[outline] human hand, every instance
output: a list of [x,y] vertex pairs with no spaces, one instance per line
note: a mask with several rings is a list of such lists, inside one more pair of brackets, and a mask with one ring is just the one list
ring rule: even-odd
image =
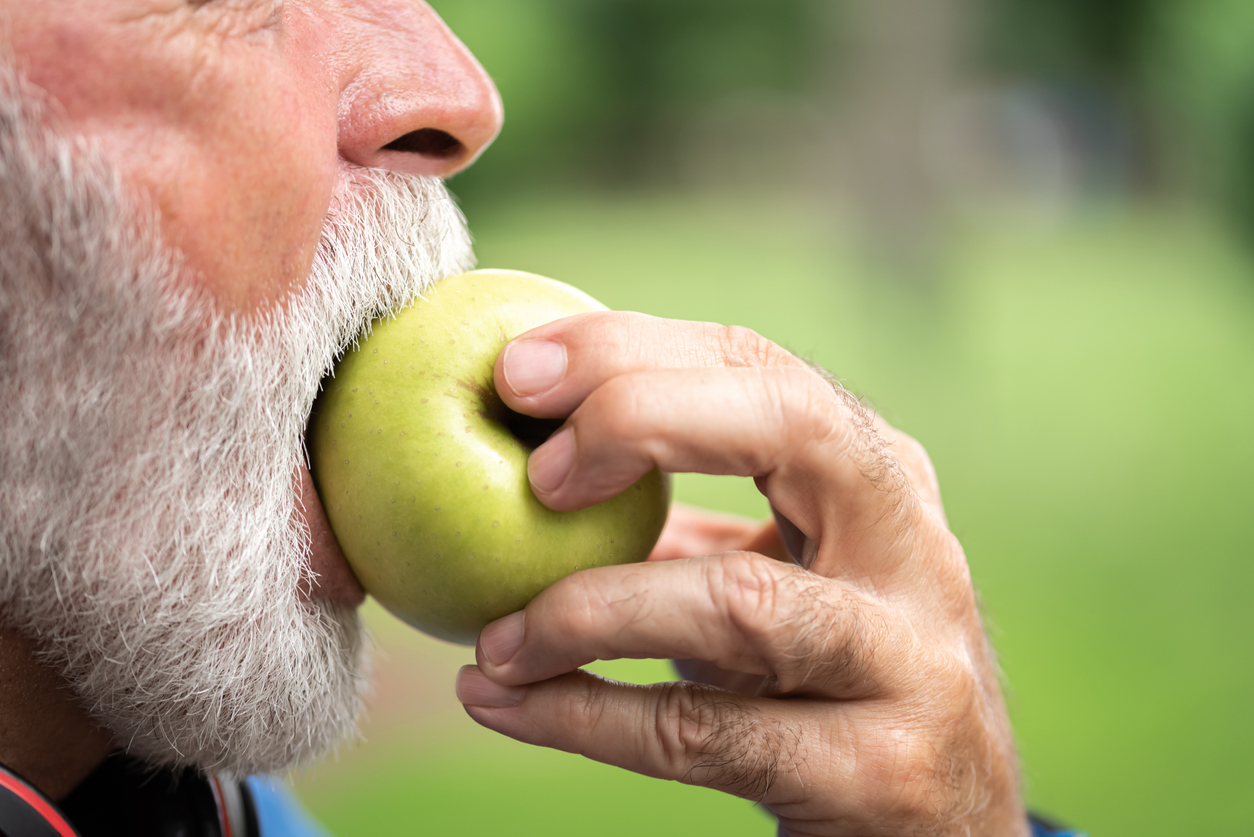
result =
[[[497,388],[510,408],[539,417],[569,417],[566,426],[533,453],[528,467],[534,492],[550,508],[573,511],[618,494],[651,468],[753,477],[786,531],[677,510],[651,562],[581,571],[546,589],[523,610],[487,626],[476,649],[477,662],[459,674],[458,695],[476,722],[522,741],[578,753],[644,774],[717,788],[765,804],[789,835],[1026,835],[1010,728],[962,549],[947,527],[934,472],[922,447],[862,408],[854,398],[796,358],[749,330],[606,311],[572,317],[536,329],[511,342],[496,363]],[[616,683],[579,670],[594,659],[676,658],[725,688],[688,681],[644,686]],[[786,562],[783,542],[798,534],[799,562]]]

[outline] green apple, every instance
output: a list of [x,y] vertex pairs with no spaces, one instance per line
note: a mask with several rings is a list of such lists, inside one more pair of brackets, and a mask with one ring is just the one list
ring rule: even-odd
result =
[[555,280],[516,271],[476,271],[442,280],[410,307],[374,323],[371,333],[337,365],[314,409],[309,431],[311,471],[330,524],[344,553],[364,588],[392,613],[418,629],[447,640],[472,644],[485,624],[520,609],[544,588],[579,569],[644,560],[655,545],[669,511],[669,479],[655,469],[619,496],[584,510],[562,513],[548,509],[533,495],[526,472],[527,457],[562,422],[537,420],[508,410],[495,391],[493,373],[497,354],[512,337],[560,317],[605,308],[583,292]]

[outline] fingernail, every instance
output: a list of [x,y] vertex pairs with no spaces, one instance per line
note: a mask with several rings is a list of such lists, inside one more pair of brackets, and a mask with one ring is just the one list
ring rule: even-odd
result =
[[546,340],[525,340],[511,343],[506,347],[503,365],[506,384],[519,396],[529,396],[545,392],[557,384],[564,376],[567,364],[566,350],[563,344]]
[[525,687],[502,686],[490,680],[475,666],[465,666],[459,672],[456,683],[456,696],[463,705],[487,708],[505,708],[519,705],[526,693]]
[[550,493],[563,483],[572,468],[575,456],[574,428],[568,426],[560,431],[535,450],[530,456],[528,463],[528,473],[532,486],[544,493]]
[[485,659],[493,666],[499,666],[508,662],[517,652],[523,642],[524,634],[525,611],[518,611],[492,623],[483,629],[479,638],[479,646]]

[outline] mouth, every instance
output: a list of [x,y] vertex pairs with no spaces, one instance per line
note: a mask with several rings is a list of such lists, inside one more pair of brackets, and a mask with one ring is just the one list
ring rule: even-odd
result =
[[302,463],[297,466],[295,478],[298,488],[296,514],[304,518],[310,534],[310,567],[312,571],[311,584],[302,584],[300,594],[305,601],[319,599],[350,608],[357,608],[364,602],[365,592],[348,563],[331,528],[307,467]]

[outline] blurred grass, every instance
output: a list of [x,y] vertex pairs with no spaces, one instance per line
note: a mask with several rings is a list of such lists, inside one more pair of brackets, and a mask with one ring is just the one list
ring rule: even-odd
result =
[[[1248,834],[1249,752],[1254,749],[1251,581],[1254,534],[1254,267],[1202,217],[1185,212],[1112,211],[1046,230],[1004,221],[956,231],[938,283],[911,288],[883,279],[858,261],[824,212],[781,199],[643,198],[613,201],[556,199],[504,206],[472,218],[482,265],[534,270],[576,284],[613,307],[747,325],[828,367],[929,448],[938,467],[953,527],[965,545],[1009,682],[1009,696],[1032,803],[1099,835]],[[376,615],[381,644],[410,681],[376,716],[369,743],[299,778],[298,787],[313,812],[341,837],[371,834],[772,834],[770,822],[746,803],[699,789],[646,780],[563,754],[529,749],[476,728],[451,701],[451,672],[471,654],[430,643]],[[767,506],[747,481],[683,476],[677,483],[680,500],[761,516]],[[661,662],[604,665],[605,674],[644,681],[670,676]],[[440,690],[440,700],[406,700],[425,689]]]

